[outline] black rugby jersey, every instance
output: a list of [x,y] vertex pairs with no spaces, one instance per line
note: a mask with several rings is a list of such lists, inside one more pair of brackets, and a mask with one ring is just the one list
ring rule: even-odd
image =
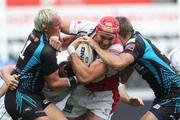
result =
[[[127,43],[125,47],[124,53],[129,53],[134,56],[135,60],[134,64],[135,68],[149,84],[151,88],[152,88],[154,92],[156,97],[160,97],[160,98],[165,96],[170,95],[169,98],[173,93],[174,91],[178,91],[180,86],[180,76],[178,76],[174,69],[170,66],[170,62],[165,55],[162,54],[151,42],[151,41],[143,37],[139,32],[135,32],[132,37]],[[172,95],[178,97],[178,93],[177,95]]]
[[48,75],[52,73],[57,70],[58,66],[57,65],[56,52],[48,43],[46,36],[41,32],[39,32],[35,30],[33,30],[29,36],[21,53],[18,60],[16,65],[16,69],[20,83],[18,88],[19,90],[21,89],[25,90],[29,92],[36,92],[36,93],[41,91],[44,85],[45,80],[43,78],[44,75]]

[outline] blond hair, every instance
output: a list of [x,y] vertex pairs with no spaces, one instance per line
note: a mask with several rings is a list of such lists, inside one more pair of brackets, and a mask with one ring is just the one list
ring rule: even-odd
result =
[[47,26],[51,24],[52,20],[53,17],[58,16],[58,14],[55,10],[49,9],[42,9],[42,11],[41,9],[35,17],[34,22],[34,24],[35,30],[39,31],[43,31],[46,27],[47,29]]

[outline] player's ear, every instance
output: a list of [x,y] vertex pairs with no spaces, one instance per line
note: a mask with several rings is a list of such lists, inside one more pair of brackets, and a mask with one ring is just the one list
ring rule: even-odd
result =
[[48,32],[48,28],[47,27],[43,29],[44,32]]
[[45,32],[49,31],[48,30],[48,26],[44,24],[42,24],[43,30]]

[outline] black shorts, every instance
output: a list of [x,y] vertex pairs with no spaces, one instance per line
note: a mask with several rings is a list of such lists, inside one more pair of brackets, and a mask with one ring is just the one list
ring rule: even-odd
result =
[[159,120],[180,120],[180,97],[175,98],[165,99],[163,100],[155,101],[152,106],[150,110],[148,111],[151,111],[158,119]]
[[6,93],[5,100],[5,107],[7,111],[13,119],[13,120],[17,120],[21,119],[22,120],[33,120],[37,118],[42,116],[46,116],[46,112],[45,114],[44,109],[51,103],[41,94],[33,94],[26,92],[21,92],[17,90],[15,91],[9,91]]

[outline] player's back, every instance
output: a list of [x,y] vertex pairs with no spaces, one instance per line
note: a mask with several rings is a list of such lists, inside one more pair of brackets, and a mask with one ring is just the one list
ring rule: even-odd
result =
[[23,49],[24,50],[22,50],[16,65],[16,70],[18,75],[19,81],[20,79],[19,89],[21,89],[32,92],[39,92],[41,91],[43,86],[44,86],[44,82],[42,70],[42,55],[49,52],[50,55],[52,51],[53,53],[53,49],[47,43],[47,42],[46,38],[44,34],[35,30],[33,30],[31,34],[29,36]]
[[174,70],[170,65],[170,62],[166,56],[161,53],[159,49],[152,44],[151,41],[145,38],[138,32],[136,32],[134,36],[138,44],[140,49],[143,53],[138,57],[135,63],[135,67],[136,69],[150,85],[150,86],[154,91],[156,96],[161,97],[162,97],[170,93],[179,87],[180,87],[180,78]]

